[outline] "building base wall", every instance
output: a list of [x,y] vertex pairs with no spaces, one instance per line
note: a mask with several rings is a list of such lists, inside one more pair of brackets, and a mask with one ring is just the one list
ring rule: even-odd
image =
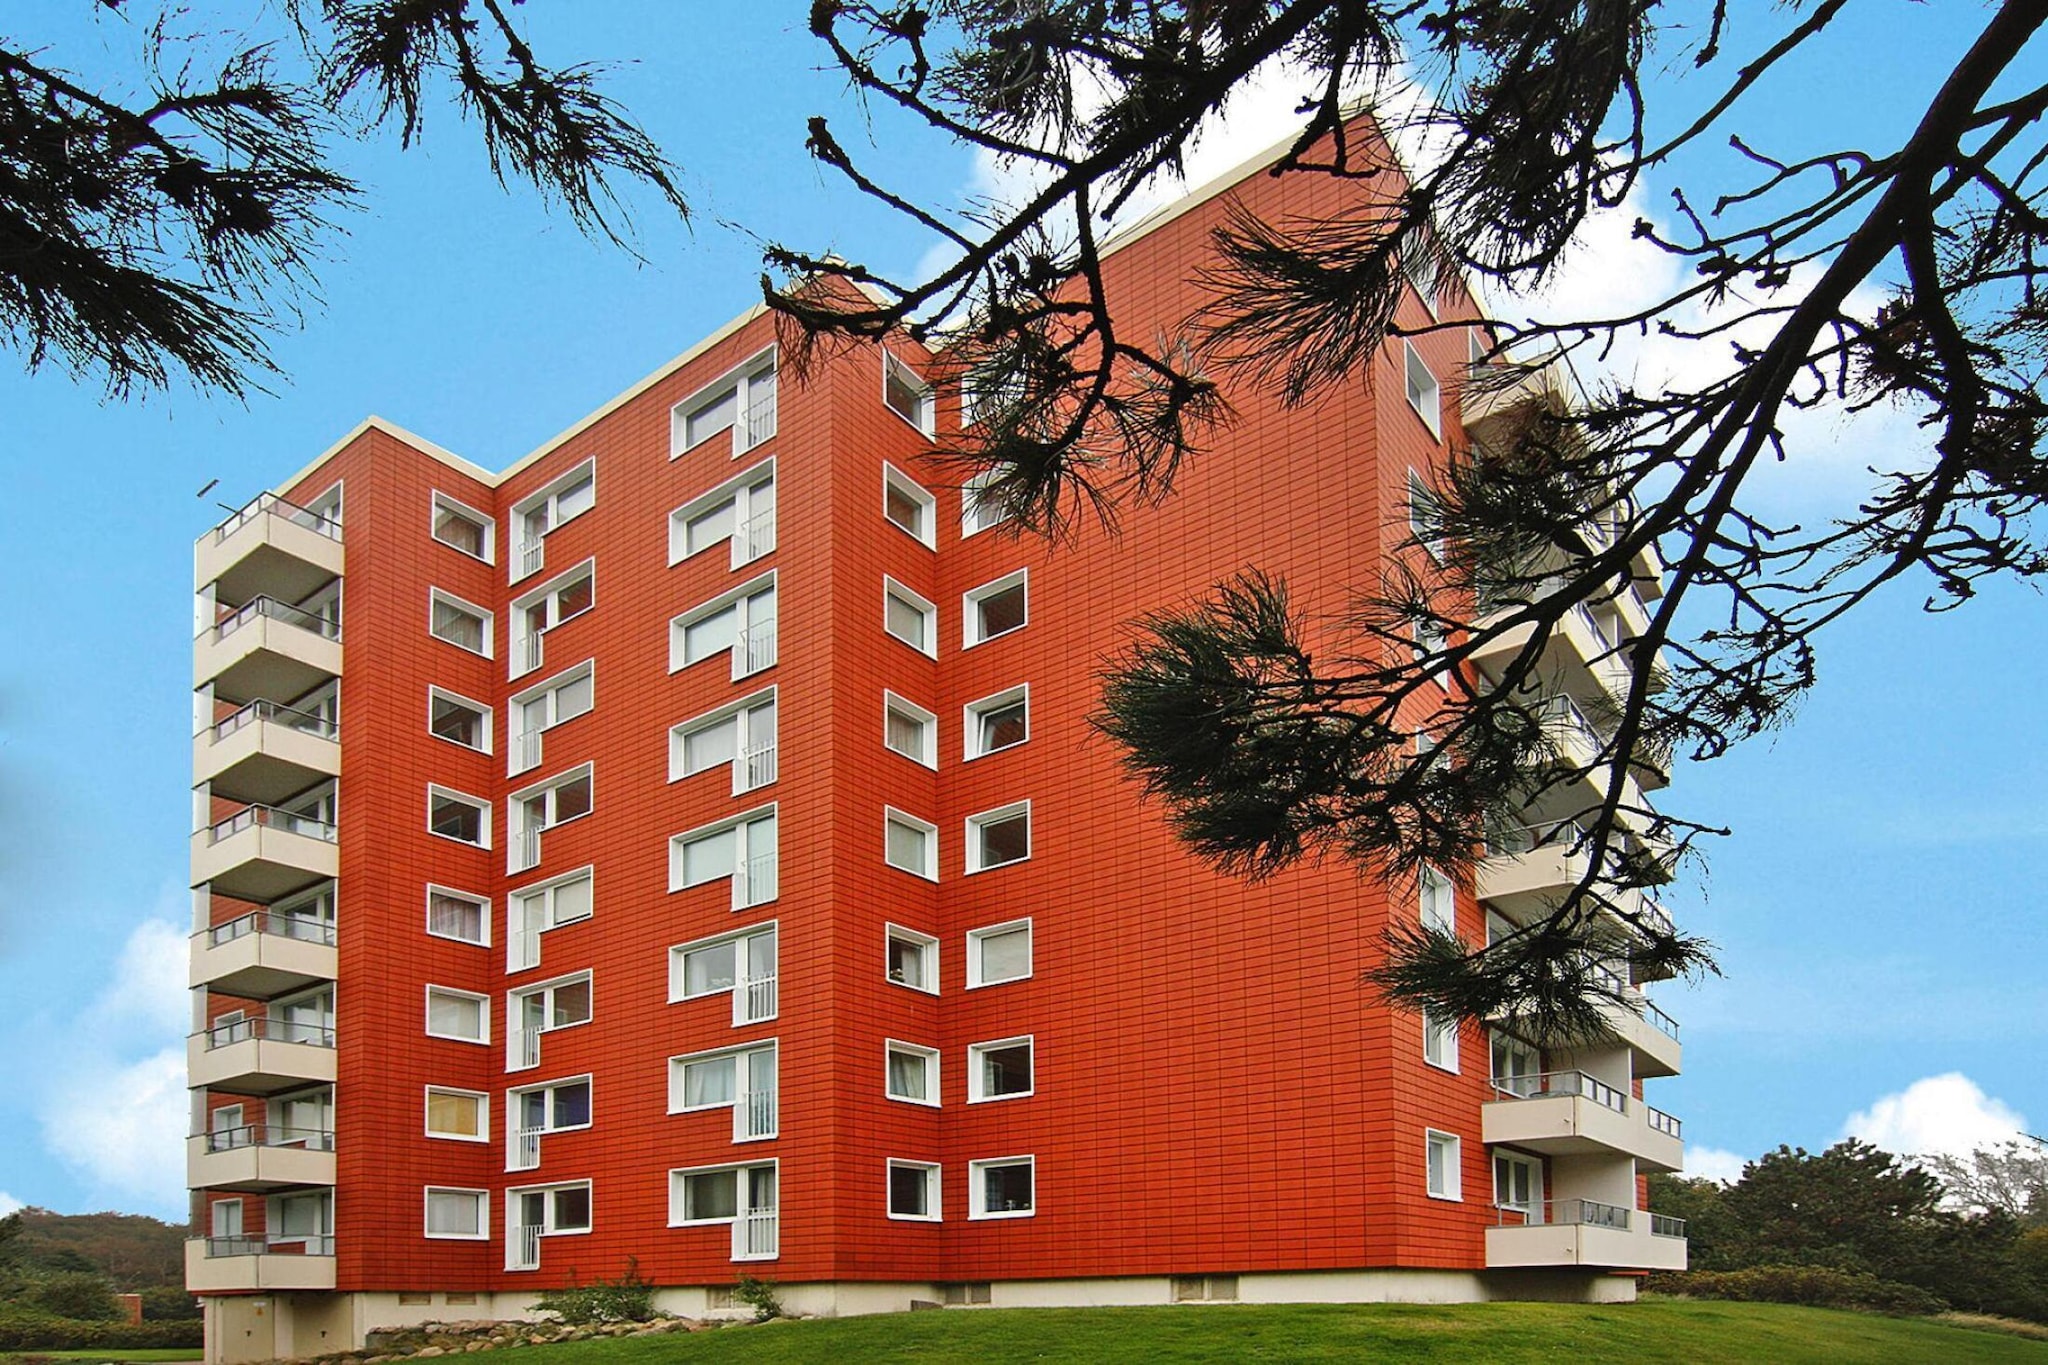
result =
[[[1189,1304],[1190,1292],[1216,1302],[1275,1305],[1294,1303],[1459,1303],[1510,1300],[1594,1303],[1632,1303],[1638,1280],[1631,1275],[1572,1270],[1461,1271],[1418,1269],[1247,1272],[1236,1276],[1187,1277],[1147,1276],[993,1281],[950,1286],[927,1282],[824,1282],[775,1285],[777,1296],[789,1314],[816,1317],[859,1316],[939,1307],[1042,1308]],[[433,1322],[532,1320],[536,1293],[520,1291],[474,1293],[364,1291],[205,1296],[205,1365],[242,1365],[364,1349],[367,1334],[381,1329],[414,1327]],[[720,1287],[685,1286],[658,1289],[653,1298],[661,1312],[698,1319],[745,1318],[752,1312]],[[1235,1279],[1234,1298],[1216,1282]]]

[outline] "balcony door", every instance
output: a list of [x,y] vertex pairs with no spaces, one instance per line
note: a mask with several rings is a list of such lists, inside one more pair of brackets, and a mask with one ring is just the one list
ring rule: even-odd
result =
[[1543,1193],[1542,1168],[1536,1160],[1506,1152],[1496,1152],[1494,1156],[1494,1200],[1499,1208],[1520,1213],[1527,1224],[1543,1223]]

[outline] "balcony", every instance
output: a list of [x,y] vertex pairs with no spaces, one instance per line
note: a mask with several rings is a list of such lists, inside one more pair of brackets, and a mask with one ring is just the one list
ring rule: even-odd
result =
[[1623,990],[1628,1003],[1607,1002],[1601,1006],[1614,1036],[1631,1050],[1633,1074],[1639,1078],[1669,1077],[1681,1071],[1682,1050],[1679,1038],[1679,1024],[1638,991],[1631,988]]
[[332,1132],[257,1124],[237,1127],[195,1135],[187,1143],[187,1185],[192,1188],[262,1192],[290,1186],[332,1186],[336,1180]]
[[258,1237],[191,1238],[186,1242],[185,1271],[187,1289],[193,1293],[262,1292],[289,1290],[333,1290],[336,1286],[336,1264],[332,1237],[317,1237],[270,1243]]
[[259,699],[200,732],[194,739],[193,768],[195,783],[209,783],[213,795],[256,804],[269,804],[284,800],[324,779],[339,776],[340,760],[337,725],[327,717]]
[[199,541],[195,549],[194,590],[215,584],[218,597],[239,602],[262,593],[298,601],[344,573],[344,553],[341,524],[267,492],[237,511]]
[[1487,1144],[1506,1144],[1551,1156],[1610,1154],[1634,1158],[1640,1170],[1675,1172],[1682,1168],[1683,1148],[1678,1121],[1637,1101],[1620,1089],[1576,1070],[1496,1079],[1493,1086],[1498,1097],[1482,1106],[1482,1140]]
[[1485,1231],[1486,1265],[1489,1269],[1560,1266],[1648,1270],[1685,1270],[1687,1262],[1683,1220],[1586,1200],[1571,1199],[1497,1208],[1498,1224]]
[[309,1084],[336,1080],[335,1043],[332,1022],[310,1023],[258,1017],[228,1021],[194,1034],[188,1040],[188,1085],[194,1088],[218,1089],[238,1094],[267,1095]]
[[336,877],[339,865],[336,827],[328,822],[271,806],[253,805],[191,836],[191,885],[210,885],[215,893],[239,900],[268,903],[322,880]]
[[259,910],[193,935],[188,984],[247,999],[269,999],[336,979],[338,970],[334,924],[328,921]]
[[[1550,632],[1538,664],[1538,676],[1554,687],[1566,687],[1585,695],[1602,695],[1618,704],[1627,694],[1631,682],[1629,661],[1621,655],[1591,610],[1583,603],[1573,603]],[[1524,651],[1535,632],[1535,622],[1526,622],[1480,644],[1470,656],[1471,663],[1497,678]],[[1491,611],[1474,624],[1474,634],[1485,631],[1521,608],[1511,603]],[[1558,584],[1548,580],[1527,590],[1532,598],[1555,590]]]
[[733,1141],[738,1142],[770,1139],[778,1136],[778,1089],[773,1087],[739,1091],[733,1107]]
[[193,687],[212,684],[216,698],[237,703],[278,696],[301,696],[343,672],[339,622],[265,595],[254,597],[201,633],[195,644]]
[[[1584,877],[1589,867],[1588,855],[1580,850],[1588,831],[1578,820],[1560,820],[1494,830],[1487,835],[1484,858],[1475,865],[1475,895],[1520,923],[1551,912]],[[1675,932],[1671,919],[1656,902],[1638,890],[1609,887],[1603,893],[1609,901],[1666,933]],[[1631,849],[1655,848],[1635,834],[1624,832],[1623,837]],[[1626,933],[1635,927],[1615,914],[1615,927]]]
[[1460,393],[1460,420],[1468,436],[1483,445],[1493,429],[1509,430],[1509,420],[1535,406],[1560,414],[1570,407],[1569,381],[1562,364],[1554,358],[1533,365],[1498,360],[1471,368]]
[[733,678],[737,680],[776,665],[778,658],[778,640],[776,630],[776,618],[770,617],[764,620],[755,620],[739,632],[732,651]]
[[743,1210],[733,1222],[732,1260],[737,1261],[771,1260],[779,1257],[779,1214],[775,1208]]

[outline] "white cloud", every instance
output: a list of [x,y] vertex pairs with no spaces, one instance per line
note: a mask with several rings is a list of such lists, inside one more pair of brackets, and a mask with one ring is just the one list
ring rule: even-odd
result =
[[184,1136],[189,1119],[183,1040],[189,1019],[185,934],[163,914],[180,893],[166,892],[156,916],[136,926],[115,958],[110,979],[53,1062],[37,1108],[45,1148],[87,1183],[93,1197],[180,1217],[184,1208]]
[[5,1217],[25,1207],[23,1202],[4,1191],[0,1191],[0,1217]]
[[1749,1158],[1728,1150],[1702,1146],[1689,1146],[1685,1149],[1683,1161],[1683,1174],[1688,1177],[1710,1180],[1725,1184],[1738,1181]]
[[1841,1133],[1902,1156],[1945,1154],[1966,1156],[1977,1148],[1989,1146],[2020,1136],[2026,1131],[2026,1119],[2004,1103],[1987,1095],[1977,1084],[1958,1071],[1916,1080],[1903,1091],[1881,1097],[1867,1109],[1849,1115]]

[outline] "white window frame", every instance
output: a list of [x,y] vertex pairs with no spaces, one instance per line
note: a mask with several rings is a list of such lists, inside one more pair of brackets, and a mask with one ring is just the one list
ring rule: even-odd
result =
[[[1418,918],[1424,927],[1437,929],[1453,936],[1457,934],[1455,885],[1447,875],[1432,865],[1423,863],[1417,874]],[[1440,909],[1447,912],[1447,916],[1438,913]]]
[[[1003,985],[1030,979],[1035,973],[1036,946],[1034,920],[1027,916],[969,930],[966,935],[967,969],[967,989],[977,989]],[[987,938],[1019,930],[1027,932],[1029,947],[1029,965],[1021,975],[992,981],[983,979],[982,955],[981,948]]]
[[[542,834],[593,815],[595,810],[594,762],[588,761],[553,776],[528,785],[507,797],[507,828],[512,836],[507,843],[508,874],[517,874],[539,866],[542,859]],[[562,789],[580,781],[586,782],[589,790],[589,805],[581,812],[562,818],[557,815],[557,800]],[[544,801],[547,813],[538,825],[528,828],[525,823],[527,803],[538,797]],[[522,862],[529,835],[532,843],[532,862]]]
[[[884,979],[900,987],[936,996],[941,993],[940,976],[941,939],[893,922],[886,922],[885,929]],[[891,970],[889,947],[895,939],[916,945],[929,954],[929,985],[920,985],[897,977]]]
[[[1462,1140],[1458,1135],[1431,1128],[1425,1130],[1425,1187],[1429,1198],[1462,1203]],[[1445,1179],[1441,1188],[1432,1184],[1429,1174],[1429,1154],[1440,1149],[1443,1154],[1439,1166]]]
[[[512,973],[537,969],[541,964],[544,953],[543,944],[545,934],[559,928],[588,921],[595,917],[594,865],[587,865],[512,889],[506,897],[507,929],[507,972]],[[556,919],[555,904],[558,890],[579,881],[588,881],[591,885],[588,901],[591,908],[584,914],[567,919]],[[522,939],[527,932],[523,922],[526,900],[534,896],[545,897],[545,917],[548,921],[533,931],[534,944],[532,961],[528,962],[521,956]]]
[[[430,587],[429,608],[429,633],[430,637],[469,653],[485,658],[494,658],[495,638],[494,612],[437,587]],[[483,648],[476,649],[441,634],[435,629],[434,608],[442,603],[481,618]]]
[[[1542,1207],[1545,1201],[1545,1174],[1543,1161],[1513,1150],[1497,1147],[1492,1150],[1491,1177],[1493,1184],[1493,1200],[1495,1208],[1516,1210],[1532,1216],[1528,1221],[1536,1221],[1542,1217]],[[1503,1197],[1499,1168],[1504,1164],[1525,1169],[1530,1173],[1529,1184],[1530,1199],[1528,1203],[1518,1203]]]
[[[548,730],[589,713],[595,708],[594,659],[587,659],[513,695],[508,700],[508,776],[514,776],[542,767],[544,747],[541,738]],[[586,678],[590,681],[591,704],[589,708],[566,717],[561,715],[560,693],[569,686]],[[536,730],[529,732],[520,729],[527,705],[544,697],[548,700],[549,720]],[[524,742],[530,735],[533,741],[530,756]]]
[[[936,390],[932,383],[914,368],[883,347],[882,383],[881,392],[884,407],[928,439],[935,434]],[[889,380],[892,370],[899,372],[906,385],[922,392],[915,416],[904,413],[889,401],[888,390]]]
[[[937,770],[939,744],[937,716],[931,712],[893,691],[884,689],[883,740],[886,749],[932,770]],[[890,743],[890,724],[892,712],[898,712],[924,726],[922,754],[910,754]]]
[[[588,1131],[594,1128],[596,1108],[594,1079],[590,1072],[530,1084],[508,1087],[505,1093],[506,1110],[507,1170],[522,1172],[537,1169],[542,1157],[540,1142],[545,1136],[566,1132]],[[545,1105],[545,1126],[535,1130],[532,1136],[534,1159],[531,1164],[522,1165],[517,1162],[521,1140],[520,1118],[523,1113],[525,1096],[538,1092],[550,1092],[578,1085],[584,1085],[589,1091],[589,1108],[586,1122],[561,1126],[555,1123],[556,1104],[551,1094]],[[567,1188],[588,1182],[558,1182],[548,1188]],[[552,1203],[548,1214],[552,1218]]]
[[[428,734],[438,740],[472,752],[488,755],[493,754],[494,732],[493,708],[471,698],[431,683],[428,689]],[[472,709],[481,715],[482,744],[478,746],[468,745],[440,733],[434,729],[434,706],[437,701],[445,701]]]
[[1442,538],[1429,536],[1429,527],[1421,510],[1431,499],[1432,495],[1425,479],[1419,471],[1411,466],[1406,472],[1407,514],[1410,534],[1438,564],[1444,562],[1446,547]]
[[[536,1236],[543,1237],[589,1235],[594,1231],[595,1221],[594,1185],[590,1179],[533,1184],[506,1188],[507,1272],[531,1271],[540,1269],[538,1254],[533,1265],[510,1265],[512,1244],[510,1235],[513,1229],[529,1226],[517,1221],[516,1215],[522,1196],[532,1194],[550,1196],[543,1200],[544,1213]],[[557,1202],[552,1196],[558,1192],[578,1189],[585,1192],[590,1221],[588,1225],[579,1227],[563,1227],[556,1222]]]
[[[494,517],[463,501],[437,489],[432,491],[430,499],[430,537],[435,541],[486,564],[494,563],[496,521]],[[474,554],[463,547],[443,538],[439,532],[440,514],[447,510],[459,519],[466,518],[481,524],[483,532],[481,554]]]
[[[1038,1071],[1035,1046],[1035,1035],[1021,1035],[1013,1037],[979,1042],[968,1045],[968,1059],[967,1096],[969,1104],[992,1103],[1027,1098],[1034,1094]],[[1015,1048],[1020,1045],[1030,1052],[1031,1077],[1032,1085],[1027,1090],[1002,1094],[992,1094],[987,1091],[984,1064],[986,1054],[994,1050]]]
[[[721,765],[730,767],[732,794],[736,796],[773,784],[780,772],[776,758],[778,713],[777,688],[773,685],[681,722],[670,728],[668,782],[673,783],[707,772]],[[687,767],[687,739],[694,734],[720,725],[729,720],[736,722],[735,757],[718,761],[693,770]],[[753,717],[759,711],[767,711],[768,743],[764,751],[771,756],[765,765],[746,762],[750,755],[749,745],[760,738],[754,732],[761,723]],[[748,780],[760,775],[764,767],[767,774],[763,781]]]
[[520,1050],[524,1030],[525,1001],[531,996],[542,995],[547,1013],[552,1014],[552,996],[564,987],[580,983],[588,986],[589,1014],[584,1018],[558,1024],[546,1021],[534,1031],[541,1036],[591,1024],[595,1019],[596,996],[593,969],[585,969],[508,990],[506,994],[507,1072],[530,1070],[541,1065],[541,1038],[536,1038],[533,1062],[522,1061]]
[[[882,621],[885,634],[929,658],[936,659],[939,619],[937,606],[890,575],[884,575],[884,595]],[[918,612],[924,621],[925,643],[918,644],[897,633],[891,626],[889,609],[892,596]]]
[[1425,1008],[1422,1013],[1424,1064],[1456,1075],[1460,1069],[1459,1043],[1460,1029],[1456,1018],[1448,1020],[1439,1019],[1434,1012]]
[[[435,983],[426,983],[424,987],[425,999],[424,1033],[428,1037],[475,1044],[488,1045],[491,1037],[490,998],[485,995]],[[437,995],[471,1001],[478,1005],[479,1030],[476,1036],[438,1032],[433,1027],[433,1011],[434,999]]]
[[[710,660],[717,650],[693,660],[686,658],[687,627],[729,610],[735,611],[735,640],[729,650],[733,680],[737,680],[775,665],[772,658],[755,669],[748,664],[747,632],[759,626],[750,620],[752,609],[748,604],[755,596],[777,594],[774,620],[779,620],[779,598],[776,570],[771,570],[673,617],[670,623],[669,673],[673,674]],[[777,647],[769,652],[779,656],[779,637]]]
[[[885,1187],[885,1214],[890,1220],[935,1223],[943,1221],[943,1180],[941,1163],[889,1157],[886,1162]],[[925,1202],[928,1212],[923,1214],[908,1214],[896,1212],[893,1205],[894,1175],[897,1170],[918,1171],[925,1177]]]
[[[426,828],[431,837],[440,838],[467,847],[477,848],[487,851],[492,848],[491,838],[492,832],[491,803],[484,799],[430,782],[427,787],[426,816]],[[480,842],[472,842],[453,835],[440,833],[433,828],[434,805],[436,796],[470,806],[480,811],[479,831]]]
[[[937,500],[935,496],[893,464],[884,460],[882,509],[884,520],[929,549],[936,549]],[[889,494],[892,488],[919,508],[919,528],[906,527],[889,514]]]
[[[668,889],[672,893],[710,884],[716,877],[686,884],[683,880],[684,856],[682,850],[687,844],[731,830],[740,830],[736,843],[735,869],[731,875],[733,910],[737,911],[768,903],[779,897],[779,836],[778,803],[771,803],[684,831],[670,837]],[[748,852],[756,835],[751,832],[751,826],[766,824],[775,843],[773,854],[776,864],[776,895],[754,900],[750,876],[743,875],[744,865],[761,855]]]
[[[963,708],[963,746],[964,762],[1022,746],[1030,740],[1029,683],[1011,687],[967,703]],[[988,714],[1005,709],[1020,702],[1024,705],[1025,737],[1015,743],[992,749],[980,748],[980,738],[983,718]]]
[[[688,1219],[684,1217],[683,1179],[689,1176],[717,1174],[732,1170],[740,1175],[755,1169],[768,1168],[776,1171],[776,1194],[778,1211],[781,1203],[781,1186],[778,1159],[758,1161],[733,1162],[669,1169],[670,1187],[668,1227],[730,1226],[738,1217],[723,1217]],[[754,1210],[745,1201],[747,1183],[743,1178],[739,1183],[739,1198],[737,1202],[742,1214]]]
[[209,1235],[215,1238],[244,1237],[245,1217],[244,1199],[240,1197],[213,1199],[208,1204],[208,1223]]
[[998,526],[1011,519],[1015,513],[1005,508],[997,508],[999,514],[985,521],[982,492],[998,478],[998,471],[984,470],[968,477],[961,485],[961,536],[965,539]]
[[[1029,568],[1021,568],[964,593],[962,599],[963,650],[1018,633],[1029,625]],[[1000,595],[1014,588],[1023,588],[1025,600],[1025,618],[1018,625],[992,634],[980,633],[978,626],[981,605],[986,599]]]
[[[939,827],[894,807],[884,806],[884,835],[883,848],[885,865],[932,882],[940,881]],[[890,857],[888,835],[889,827],[894,822],[923,832],[926,837],[926,859],[924,868],[909,868],[895,862]]]
[[[776,941],[777,973],[779,977],[780,936],[778,919],[771,919],[747,927],[672,945],[669,950],[668,1003],[680,1003],[734,994],[744,979],[744,955],[748,952],[747,940],[757,937],[774,937]],[[716,948],[726,944],[733,945],[735,956],[734,984],[691,992],[687,984],[686,959],[691,954]],[[774,1012],[752,1022],[766,1022],[777,1017]]]
[[[509,653],[509,678],[517,679],[544,666],[544,642],[547,632],[595,610],[595,560],[593,555],[513,600],[511,604],[512,647]],[[590,587],[590,604],[567,616],[561,614],[559,596],[566,588],[587,580]],[[532,631],[528,629],[527,618],[530,608],[539,603],[548,603],[549,624]]]
[[[670,1056],[668,1060],[666,1112],[672,1115],[736,1109],[744,1096],[752,1057],[758,1054],[770,1056],[777,1083],[777,1106],[779,1111],[779,1081],[781,1068],[778,1037],[771,1037],[729,1046]],[[686,1099],[685,1073],[688,1067],[728,1060],[733,1066],[733,1099],[689,1104]],[[773,1131],[749,1136],[734,1135],[732,1140],[737,1143],[773,1140],[779,1135],[779,1112]]]
[[[426,1186],[423,1190],[422,1221],[423,1237],[433,1240],[489,1241],[491,1237],[490,1226],[490,1202],[488,1190],[456,1187]],[[432,1231],[431,1209],[436,1194],[471,1196],[478,1209],[477,1223],[480,1231],[476,1233],[439,1233]]]
[[[668,564],[672,567],[715,548],[715,539],[694,552],[688,548],[688,523],[728,502],[732,503],[732,529],[726,534],[732,570],[737,570],[775,551],[777,540],[778,498],[776,488],[776,462],[773,456],[721,482],[717,486],[676,508],[669,516]],[[752,506],[765,487],[768,519],[766,536],[743,536],[740,531],[760,513]]]
[[1397,247],[1402,275],[1423,304],[1431,319],[1438,317],[1438,297],[1442,287],[1440,264],[1430,249],[1426,233],[1419,229],[1412,229],[1400,239]]
[[[492,900],[488,897],[437,883],[429,883],[426,887],[425,910],[426,934],[437,939],[489,948],[491,943]],[[443,896],[460,899],[475,904],[478,910],[479,937],[473,939],[460,937],[438,931],[433,928],[433,898],[437,893]]]
[[[1033,849],[1031,827],[1031,801],[1027,799],[968,816],[964,822],[966,874],[971,875],[1013,866],[1031,860]],[[1025,819],[1026,851],[1022,857],[998,863],[986,863],[981,845],[981,834],[988,825],[1007,822],[1019,815]]]
[[[772,345],[754,353],[687,395],[670,408],[671,426],[669,459],[674,460],[706,443],[723,431],[731,430],[731,458],[737,458],[773,438],[773,431],[750,441],[751,433],[745,420],[750,401],[749,388],[758,383],[764,373],[774,373],[779,402],[779,358],[776,346]],[[688,440],[688,418],[691,413],[717,399],[726,389],[734,392],[734,417],[730,427],[711,428],[694,442]]]
[[[458,1087],[428,1084],[423,1087],[423,1133],[428,1139],[485,1144],[490,1143],[490,1093]],[[436,1094],[476,1100],[477,1105],[478,1133],[474,1135],[438,1132],[431,1128],[431,1100]]]
[[[969,1161],[969,1219],[975,1221],[1034,1217],[1037,1211],[1037,1197],[1039,1189],[1035,1166],[1035,1154],[1022,1154],[1011,1156],[978,1159]],[[989,1168],[1027,1164],[1032,1170],[1032,1208],[1025,1210],[989,1210],[986,1206],[986,1184],[982,1177]]]
[[[894,1038],[885,1038],[883,1090],[885,1098],[893,1102],[932,1108],[942,1108],[942,1055],[939,1049]],[[916,1057],[925,1063],[925,1076],[928,1082],[929,1098],[920,1099],[895,1093],[891,1087],[893,1076],[891,1068],[894,1057],[899,1054]]]
[[[587,458],[512,505],[509,513],[513,553],[508,556],[510,581],[515,583],[545,569],[545,540],[562,526],[593,510],[597,503],[595,458]],[[560,515],[560,496],[583,480],[584,475],[589,475],[591,486],[590,501],[587,506],[566,516]],[[548,508],[548,524],[536,540],[529,542],[524,539],[527,514],[543,504]]]
[[[1407,402],[1435,439],[1442,439],[1442,385],[1413,343],[1403,339],[1402,372],[1404,395]],[[1419,392],[1415,377],[1417,370],[1429,383]]]

